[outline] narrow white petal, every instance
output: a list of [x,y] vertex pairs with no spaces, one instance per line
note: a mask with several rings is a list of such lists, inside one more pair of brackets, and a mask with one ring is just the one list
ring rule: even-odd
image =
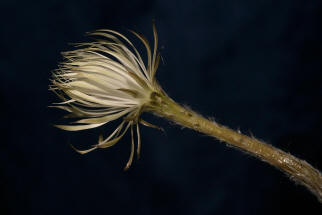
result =
[[98,147],[93,147],[89,149],[85,150],[80,150],[76,149],[73,145],[70,146],[77,152],[81,154],[85,154],[90,152],[96,149]]
[[124,169],[124,170],[128,170],[132,163],[134,155],[134,135],[133,128],[133,124],[131,124],[131,150],[129,159]]
[[79,120],[74,123],[96,123],[94,124],[98,123],[109,122],[119,118],[124,115],[130,112],[131,111],[133,110],[131,109],[127,109],[118,113],[112,114],[105,116],[97,118],[91,118]]
[[110,140],[114,137],[118,135],[116,134],[119,134],[119,131],[122,129],[125,122],[123,121],[114,131],[113,133],[104,140],[103,140],[102,136],[100,136],[98,145],[100,145],[104,144]]
[[128,124],[121,135],[115,138],[100,145],[96,145],[97,148],[105,148],[110,147],[116,144],[124,135],[128,129],[130,125],[130,123],[128,123]]
[[89,129],[93,128],[98,127],[106,123],[106,122],[102,123],[93,124],[83,125],[53,125],[56,127],[64,130],[71,131],[76,131]]
[[137,159],[141,158],[140,157],[141,145],[141,139],[140,132],[139,123],[136,124],[137,132]]

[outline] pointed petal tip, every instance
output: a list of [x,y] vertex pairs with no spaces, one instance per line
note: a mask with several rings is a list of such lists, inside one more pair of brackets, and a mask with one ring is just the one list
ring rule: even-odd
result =
[[131,165],[129,165],[127,164],[123,169],[123,171],[128,171]]
[[98,147],[95,146],[89,149],[85,150],[79,150],[76,148],[71,144],[70,145],[74,150],[80,154],[82,154],[82,155],[90,152],[96,149]]
[[99,144],[103,142],[103,135],[101,134],[99,135],[98,144]]
[[78,125],[55,125],[57,124],[53,125],[53,126],[63,130],[72,131],[76,131],[89,129],[98,127],[106,123],[94,123],[96,124],[92,124]]

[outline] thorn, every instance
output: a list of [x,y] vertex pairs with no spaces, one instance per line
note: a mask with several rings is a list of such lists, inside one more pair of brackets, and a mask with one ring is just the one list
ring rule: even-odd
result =
[[251,137],[255,139],[256,139],[253,134],[249,129],[248,132],[249,132]]
[[237,131],[240,135],[241,134],[240,127],[238,127]]

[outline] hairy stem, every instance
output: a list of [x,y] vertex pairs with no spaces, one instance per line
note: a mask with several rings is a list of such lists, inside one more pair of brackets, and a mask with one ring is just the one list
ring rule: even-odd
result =
[[168,119],[183,126],[216,138],[227,143],[232,146],[242,150],[270,164],[279,169],[286,174],[293,180],[309,189],[318,199],[322,204],[322,175],[317,169],[313,168],[310,164],[303,160],[299,159],[292,155],[270,145],[251,137],[249,137],[233,130],[209,120],[194,112],[186,108],[179,105],[166,95],[157,93],[151,93],[151,101],[147,108],[150,111],[160,116]]

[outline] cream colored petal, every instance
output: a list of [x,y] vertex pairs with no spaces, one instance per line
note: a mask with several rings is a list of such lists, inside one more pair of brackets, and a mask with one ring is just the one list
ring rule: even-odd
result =
[[124,169],[125,171],[129,169],[132,163],[134,155],[134,135],[133,128],[133,124],[131,124],[131,150],[129,159]]
[[101,89],[96,86],[89,83],[83,80],[79,80],[77,81],[73,81],[67,84],[71,87],[79,87],[91,90],[95,90],[98,91],[103,92],[105,91]]
[[[104,95],[108,96],[112,96],[112,95],[119,98],[129,99],[134,100],[126,93],[118,90],[123,87],[121,87],[113,89],[108,87],[106,84],[102,83],[94,82],[96,81],[86,78],[84,81],[101,89],[102,92],[104,92]],[[132,88],[130,84],[128,87],[128,88],[133,89],[139,92],[141,92],[141,94],[145,94],[146,92],[141,91],[143,90],[138,90],[137,88],[133,87]],[[93,92],[95,92],[94,90]]]
[[154,65],[152,69],[152,73],[153,81],[157,80],[156,79],[155,77],[157,69],[158,69],[159,64],[161,56],[160,53],[158,53],[155,62],[154,60]]
[[[121,104],[126,104],[137,105],[139,104],[138,100],[133,99],[133,96],[130,96],[129,93],[125,93],[125,91],[123,91],[123,93],[117,91],[120,89],[116,90],[111,90],[108,92],[104,92],[100,90],[99,91],[97,90],[79,87],[75,87],[77,86],[73,87],[67,90],[75,90],[83,93],[87,95],[92,96],[99,99],[103,99],[111,101],[120,103]],[[74,102],[79,100],[75,100],[74,98]]]
[[85,150],[80,150],[76,149],[73,145],[70,146],[77,152],[81,154],[85,154],[90,152],[96,149],[98,147],[93,147],[89,149]]
[[109,122],[119,118],[124,115],[128,113],[134,109],[127,109],[123,111],[121,111],[121,112],[109,115],[103,117],[95,118],[84,119],[76,121],[75,123],[96,123],[94,124],[98,123]]
[[105,37],[110,38],[117,43],[123,44],[122,42],[112,35],[107,33],[102,33],[104,32],[108,32],[116,35],[120,37],[126,41],[131,47],[134,51],[140,65],[145,75],[148,77],[147,71],[145,67],[142,59],[139,53],[133,44],[123,35],[115,31],[106,29],[101,29],[94,32],[90,34],[93,35],[99,35]]
[[130,60],[129,60],[123,55],[114,51],[109,50],[103,47],[99,46],[99,47],[88,48],[88,50],[95,51],[97,51],[105,53],[112,56],[118,60],[121,64],[129,68],[134,71],[137,71],[137,68],[132,64]]
[[78,69],[79,73],[77,76],[79,78],[86,78],[87,81],[93,81],[99,84],[98,88],[99,86],[101,89],[103,85],[105,90],[106,89],[113,89],[124,88],[128,88],[128,87],[137,89],[142,91],[143,89],[141,85],[137,82],[136,81],[133,77],[126,72],[126,74],[122,74],[122,76],[126,78],[122,81],[123,80],[117,80],[116,82],[110,77],[100,74],[98,76],[97,71],[99,70],[89,71]]
[[141,144],[140,130],[138,122],[136,125],[137,131],[137,158],[138,160],[140,158]]
[[111,140],[104,143],[105,144],[96,145],[97,148],[107,148],[112,146],[116,144],[124,135],[128,129],[130,125],[130,124],[129,122],[127,126],[121,135]]
[[100,145],[104,144],[113,138],[113,137],[118,136],[119,133],[123,127],[123,126],[125,122],[123,121],[114,131],[111,135],[104,140],[103,139],[102,135],[99,136],[99,140],[98,143],[99,141],[98,145]]
[[61,109],[69,112],[72,112],[72,109],[70,107],[66,106],[48,106],[48,107]]
[[153,23],[153,27],[154,43],[154,47],[153,54],[152,63],[152,67],[150,71],[151,73],[151,79],[155,76],[156,64],[157,62],[156,61],[157,55],[156,57],[157,53],[158,39],[157,31],[155,25],[154,21]]
[[98,127],[105,124],[106,122],[102,123],[93,124],[83,125],[53,125],[56,127],[64,130],[71,131],[76,131],[89,129]]
[[[109,68],[114,72],[116,72],[125,77],[129,80],[131,80],[131,77],[128,76],[128,72],[127,71],[129,68],[124,65],[122,65],[119,63],[107,57],[92,50],[88,49],[84,49],[84,51],[93,55],[97,56],[98,60],[103,62],[102,63],[101,65],[105,65],[104,66]],[[141,72],[130,68],[131,71],[135,73],[142,78],[148,80],[145,76],[143,76]],[[75,63],[73,62],[72,64],[81,64],[85,65],[84,63],[76,61]],[[88,62],[92,62],[93,59],[89,57]],[[84,56],[84,60],[86,59]],[[97,62],[97,59],[96,60]]]
[[123,108],[121,109],[109,109],[93,110],[87,109],[83,107],[81,108],[79,108],[73,105],[71,107],[74,113],[77,113],[78,116],[97,117],[101,116],[115,113],[124,110]]
[[[147,67],[150,72],[152,68],[151,69],[152,64],[151,53],[151,48],[150,48],[148,40],[142,35],[139,34],[133,31],[131,31],[134,35],[138,37],[144,45],[146,49],[147,53],[148,62],[148,66]],[[147,78],[149,78],[147,79],[151,81],[151,77],[152,78],[149,74]]]
[[73,99],[71,99],[63,102],[52,103],[56,105],[68,104],[76,101]]
[[85,101],[84,104],[86,101],[90,102],[97,104],[99,104],[114,107],[130,107],[133,105],[122,104],[124,103],[109,101],[111,100],[100,99],[94,96],[91,96],[76,90],[68,90],[68,92],[71,96],[73,99],[73,96],[79,99],[75,99],[77,100],[81,99],[81,100]]

